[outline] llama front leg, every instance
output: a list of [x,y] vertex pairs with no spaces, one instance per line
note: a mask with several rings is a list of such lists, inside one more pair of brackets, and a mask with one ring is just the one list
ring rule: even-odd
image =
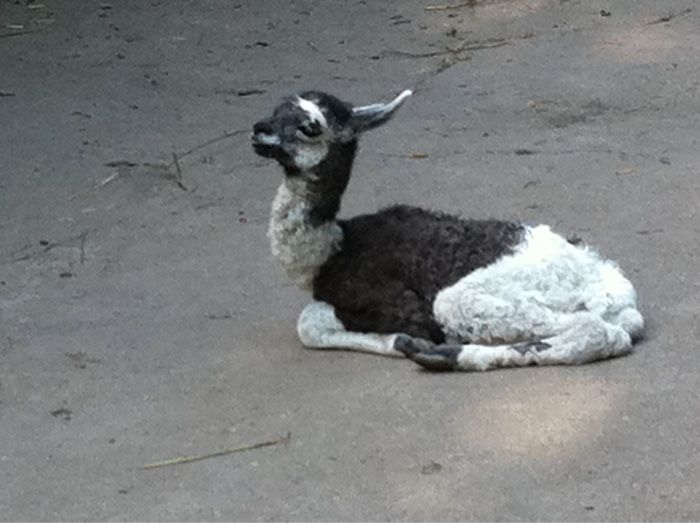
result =
[[402,357],[405,355],[394,347],[399,334],[382,334],[355,332],[347,331],[335,314],[333,306],[321,301],[316,301],[307,305],[302,312],[297,323],[297,330],[300,340],[306,347],[318,349],[340,349],[364,352],[395,357]]

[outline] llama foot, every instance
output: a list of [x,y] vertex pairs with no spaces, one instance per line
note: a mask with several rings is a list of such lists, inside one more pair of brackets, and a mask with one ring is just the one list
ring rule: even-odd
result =
[[457,369],[457,360],[461,347],[457,345],[436,345],[425,340],[404,335],[398,335],[394,342],[394,348],[426,369],[433,371],[449,371]]
[[426,369],[432,371],[453,371],[458,369],[458,356],[463,347],[456,345],[439,345],[432,349],[422,351],[414,355],[411,359]]
[[394,349],[402,353],[407,357],[412,359],[418,352],[429,350],[435,347],[433,343],[420,338],[415,338],[405,334],[398,334],[394,340]]

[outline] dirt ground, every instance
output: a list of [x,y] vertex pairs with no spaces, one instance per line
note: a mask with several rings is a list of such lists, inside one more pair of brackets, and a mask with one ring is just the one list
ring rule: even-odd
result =
[[[365,1],[179,0],[167,1],[0,0],[0,519],[9,520],[700,520],[700,258],[698,207],[700,199],[700,6],[693,0],[475,0],[471,2]],[[548,223],[564,234],[580,236],[620,263],[637,287],[648,326],[646,339],[630,357],[576,368],[532,368],[481,373],[422,373],[412,362],[351,353],[302,349],[293,326],[308,296],[290,285],[272,259],[265,235],[270,203],[281,174],[250,151],[248,129],[283,96],[305,88],[323,89],[356,103],[372,103],[413,87],[417,92],[391,124],[365,137],[342,211],[345,217],[401,201],[476,217],[495,217]],[[192,463],[145,469],[147,463],[277,440],[289,434],[288,441]]]

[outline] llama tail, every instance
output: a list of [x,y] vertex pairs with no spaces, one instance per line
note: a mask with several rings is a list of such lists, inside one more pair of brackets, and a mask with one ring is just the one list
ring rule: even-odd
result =
[[451,370],[480,371],[503,367],[512,367],[534,365],[576,365],[624,355],[632,351],[632,339],[629,332],[623,326],[605,321],[600,316],[589,314],[577,314],[575,319],[559,334],[539,340],[513,344],[495,345],[479,345],[475,344],[459,345],[432,345],[404,336],[397,340],[396,348],[418,364],[429,370],[442,371]]

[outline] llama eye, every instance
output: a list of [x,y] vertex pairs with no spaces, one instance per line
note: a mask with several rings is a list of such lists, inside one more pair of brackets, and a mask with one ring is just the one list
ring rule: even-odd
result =
[[307,137],[312,138],[317,137],[321,135],[322,131],[321,125],[317,121],[312,121],[299,125],[298,129],[301,133]]

